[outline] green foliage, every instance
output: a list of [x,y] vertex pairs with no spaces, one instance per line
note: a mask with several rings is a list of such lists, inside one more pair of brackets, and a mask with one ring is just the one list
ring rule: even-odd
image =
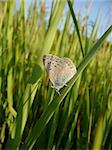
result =
[[[87,32],[88,29],[86,25],[87,21],[87,15],[82,21],[76,18],[72,5],[73,1],[68,0],[66,1],[52,1],[52,8],[49,20],[46,23],[46,15],[47,15],[45,3],[40,2],[37,8],[33,1],[26,16],[25,0],[21,1],[20,9],[16,10],[15,0],[8,0],[4,3],[0,2],[0,79],[0,148],[3,149],[112,149],[112,76],[111,78],[112,70],[112,43],[106,40],[107,36],[112,32],[112,24],[98,40],[97,33],[99,29],[99,15],[96,19],[91,32],[90,37],[88,37]],[[60,91],[61,95],[58,95],[50,86],[47,75],[43,68],[42,55],[47,53],[51,53],[63,57],[65,56],[70,58],[77,65],[77,74],[67,83],[68,87],[63,87]],[[62,17],[65,5],[68,5],[69,9],[67,13],[63,27],[61,31],[58,28],[60,21],[63,21]],[[70,27],[71,23],[70,18],[72,16],[74,28],[73,32],[71,34]]]

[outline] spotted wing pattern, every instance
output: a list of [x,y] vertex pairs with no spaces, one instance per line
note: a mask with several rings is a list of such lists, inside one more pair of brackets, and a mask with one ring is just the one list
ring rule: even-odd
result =
[[54,55],[50,54],[46,55],[44,55],[43,58],[43,62],[46,70],[49,76],[49,78],[52,83],[54,88],[58,91],[73,77],[76,72],[76,68],[72,61],[68,58],[60,58]]

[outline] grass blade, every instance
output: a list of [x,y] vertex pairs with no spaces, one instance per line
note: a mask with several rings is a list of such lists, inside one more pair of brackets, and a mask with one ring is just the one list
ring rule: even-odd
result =
[[72,4],[70,0],[67,0],[71,13],[74,23],[75,24],[76,30],[78,37],[81,49],[81,51],[84,58],[84,52],[82,44],[79,30],[77,20],[75,16],[74,10],[73,9]]

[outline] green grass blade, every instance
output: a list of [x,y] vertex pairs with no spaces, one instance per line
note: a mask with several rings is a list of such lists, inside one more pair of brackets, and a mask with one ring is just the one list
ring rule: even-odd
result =
[[[14,1],[10,2],[11,1],[8,1],[9,11],[10,9],[9,13],[8,28],[7,34],[8,44],[8,64],[10,64],[13,56],[12,40],[13,34],[13,19],[14,5],[15,5]],[[12,107],[13,103],[13,68],[12,63],[8,73],[7,80],[7,93],[8,95],[7,100],[8,102]]]
[[66,149],[70,149],[70,144],[72,140],[74,132],[74,130],[76,126],[79,113],[83,100],[83,98],[79,103],[77,110],[75,114],[74,120],[73,120],[70,131],[68,137],[65,147]]
[[24,92],[24,94],[21,100],[21,102],[19,106],[17,114],[18,114],[14,125],[13,128],[12,133],[13,131],[13,140],[11,140],[10,137],[7,143],[5,148],[8,149],[13,148],[11,149],[16,149],[19,145],[21,137],[23,133],[26,123],[28,115],[34,99],[34,97],[37,91],[39,79],[40,79],[42,72],[42,71],[39,65],[35,65],[33,70],[31,78],[29,82],[26,86],[26,88]]
[[54,11],[56,11],[55,17],[54,15],[52,20],[51,18],[51,21],[50,26],[46,34],[45,39],[43,44],[41,53],[39,59],[38,57],[38,61],[41,65],[42,63],[42,58],[44,54],[49,53],[50,50],[54,40],[58,26],[62,13],[65,6],[66,1],[62,1],[60,0],[58,3],[58,5]]
[[91,149],[96,150],[97,149],[98,150],[102,149],[101,148],[102,141],[104,132],[104,117],[105,116],[101,115],[98,121],[98,123],[96,129],[96,133],[94,139],[93,148]]
[[81,51],[84,58],[84,50],[82,44],[79,30],[77,20],[73,9],[72,4],[70,0],[67,0],[71,13],[74,23],[74,24],[76,28],[76,30],[78,37],[79,40]]
[[50,132],[48,144],[47,149],[52,149],[53,145],[53,141],[54,141],[55,134],[58,124],[59,111],[59,107],[57,107],[57,109],[54,115],[53,121]]
[[80,76],[76,82],[72,90],[73,92],[71,96],[72,97],[74,98],[70,98],[70,95],[66,100],[64,104],[63,112],[59,125],[59,130],[60,128],[59,132],[58,141],[58,145],[57,143],[58,147],[59,147],[63,137],[64,133],[66,130],[70,117],[70,116],[73,112],[74,106],[78,97],[79,92],[79,88],[81,81],[82,76]]

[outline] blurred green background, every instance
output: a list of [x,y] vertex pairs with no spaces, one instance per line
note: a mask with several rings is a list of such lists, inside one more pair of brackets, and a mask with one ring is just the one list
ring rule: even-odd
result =
[[[81,9],[79,9],[79,16],[75,11],[74,6],[75,4],[73,0],[59,0],[49,1],[50,7],[49,16],[46,20],[47,12],[47,4],[43,1],[31,1],[29,8],[27,1],[21,0],[18,7],[15,0],[9,0],[5,1],[0,1],[0,149],[58,149],[92,149],[96,150],[103,149],[112,149],[112,41],[108,38],[112,31],[112,26],[111,22],[103,32],[101,32],[101,15],[99,12],[93,23],[88,26],[90,13],[89,8],[92,7],[92,0],[88,1],[87,6],[81,17]],[[77,69],[77,73],[69,82],[67,87],[63,87],[60,91],[61,95],[59,95],[51,88],[51,84],[45,71],[42,60],[43,55],[49,53],[56,55],[60,57],[69,57],[76,65]],[[65,9],[67,15],[63,15]]]

